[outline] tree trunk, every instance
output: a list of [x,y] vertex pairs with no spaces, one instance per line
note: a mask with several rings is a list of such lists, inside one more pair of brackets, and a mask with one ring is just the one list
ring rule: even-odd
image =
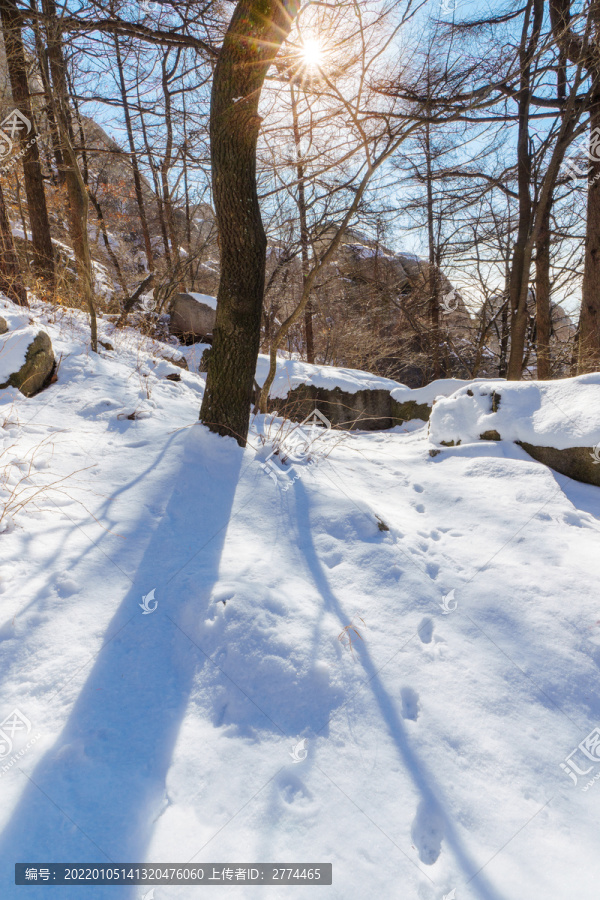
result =
[[18,259],[14,246],[12,234],[0,181],[0,291],[19,306],[28,307],[28,303],[25,288],[22,281]]
[[[524,350],[527,327],[527,307],[531,253],[528,243],[532,224],[532,211],[530,189],[532,164],[530,150],[529,119],[531,95],[531,63],[537,47],[544,9],[543,0],[528,0],[522,33],[520,54],[521,72],[518,111],[517,171],[519,203],[519,217],[516,242],[514,247],[509,286],[509,300],[511,320],[510,331],[511,343],[507,374],[510,380],[520,380],[522,375]],[[532,34],[528,37],[530,16],[533,10]]]
[[551,208],[549,204],[544,211],[536,244],[536,255],[535,266],[536,276],[535,283],[536,305],[537,364],[537,380],[547,380],[551,378],[550,361],[551,307],[550,284],[550,220]]
[[69,205],[69,226],[71,240],[77,264],[80,289],[90,314],[91,340],[91,349],[97,353],[97,325],[93,294],[92,266],[88,234],[88,216],[89,200],[87,190],[74,149],[62,44],[62,36],[54,0],[43,0],[43,9],[47,19],[47,44],[53,87],[53,98],[55,105],[55,116],[58,124],[65,168],[64,173]]
[[[600,161],[596,145],[596,152],[590,152],[590,159],[587,206],[587,218],[585,244],[585,254],[578,352],[578,374],[600,370]],[[591,138],[600,135],[600,94],[595,100],[590,113],[590,126]]]
[[210,127],[213,192],[221,254],[221,268],[216,321],[200,418],[213,432],[223,435],[233,435],[242,447],[246,444],[256,364],[259,348],[266,256],[266,240],[258,201],[256,179],[256,147],[261,120],[258,114],[258,105],[265,76],[281,45],[287,36],[298,10],[297,0],[283,4],[277,0],[239,0],[223,43],[214,73],[211,101]]
[[119,44],[116,33],[114,39],[120,88],[129,146],[135,193],[144,242],[148,271],[154,272],[154,263],[150,236],[144,202],[140,172],[138,165],[129,105]]
[[425,128],[426,187],[427,199],[426,203],[427,211],[428,235],[429,267],[428,287],[429,291],[429,316],[431,328],[431,346],[433,365],[433,379],[438,379],[442,377],[440,354],[440,336],[439,283],[436,254],[434,227],[433,174],[432,169],[430,131],[428,123]]
[[[296,98],[293,81],[290,81],[290,89],[294,138],[296,154],[296,166],[298,182],[298,198],[297,202],[300,222],[300,236],[303,286],[308,276],[309,264],[308,250],[309,246],[309,234],[307,222],[307,215],[305,191],[305,171],[303,159]],[[305,337],[307,362],[314,365],[313,304],[308,300],[305,310]]]
[[27,74],[27,67],[21,33],[21,16],[13,0],[0,0],[0,13],[13,100],[18,111],[31,125],[27,134],[25,129],[18,131],[21,147],[24,151],[23,168],[34,255],[34,264],[37,271],[50,287],[54,288],[54,263],[52,243],[38,145],[38,136],[32,109]]

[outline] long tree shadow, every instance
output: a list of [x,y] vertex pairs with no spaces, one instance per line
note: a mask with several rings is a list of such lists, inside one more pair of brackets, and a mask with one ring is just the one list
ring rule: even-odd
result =
[[[194,678],[206,659],[173,621],[184,609],[187,617],[203,610],[204,600],[216,579],[228,524],[233,513],[243,452],[233,441],[215,437],[199,425],[183,435],[185,446],[180,470],[173,473],[173,490],[161,521],[144,554],[134,586],[127,593],[106,630],[105,641],[55,746],[45,754],[30,777],[19,771],[9,776],[23,779],[23,794],[0,840],[2,896],[13,896],[10,886],[16,861],[131,862],[142,861],[155,822],[165,805],[165,781]],[[158,605],[154,613],[143,615],[138,603],[153,587]],[[86,896],[104,897],[109,888],[88,886]],[[34,896],[40,887],[30,886]]]
[[[379,708],[391,737],[421,798],[415,821],[418,830],[420,819],[423,828],[437,830],[453,853],[464,874],[465,881],[471,883],[471,889],[484,900],[504,900],[495,888],[482,873],[473,878],[480,866],[471,856],[463,844],[449,815],[440,798],[442,793],[441,787],[411,746],[410,742],[395,705],[378,674],[377,668],[364,644],[357,648],[371,693]],[[332,590],[315,548],[310,527],[309,502],[306,491],[300,480],[294,483],[298,524],[304,538],[303,549],[307,565],[327,609],[337,615],[341,628],[346,622],[345,614],[335,594]]]

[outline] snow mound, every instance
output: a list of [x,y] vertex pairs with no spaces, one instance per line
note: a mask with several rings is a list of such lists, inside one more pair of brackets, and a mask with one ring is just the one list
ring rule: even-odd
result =
[[[278,359],[276,376],[270,391],[270,398],[286,398],[291,391],[301,385],[308,385],[329,390],[337,388],[352,394],[362,390],[385,390],[390,391],[398,388],[410,391],[406,386],[394,380],[360,370],[322,365],[313,365],[294,359]],[[262,387],[269,371],[269,356],[260,354],[257,362],[256,381]]]
[[432,442],[438,444],[454,442],[463,444],[478,441],[484,432],[497,431],[502,440],[517,441],[562,450],[574,447],[592,447],[600,442],[600,372],[551,382],[482,382],[463,387],[450,396],[435,403],[430,419],[429,437]]
[[[481,382],[489,384],[491,380],[481,379],[466,380],[451,378],[447,379],[438,379],[420,388],[412,389],[403,385],[392,390],[391,395],[392,399],[400,403],[411,401],[432,406],[437,397],[447,397],[453,394],[460,388]],[[506,383],[504,379],[497,379],[502,384]]]

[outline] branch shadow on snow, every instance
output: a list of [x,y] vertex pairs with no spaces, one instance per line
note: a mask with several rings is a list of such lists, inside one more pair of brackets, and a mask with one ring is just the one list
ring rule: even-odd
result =
[[[4,886],[13,881],[13,862],[44,859],[98,863],[142,861],[156,822],[166,805],[166,777],[194,678],[207,660],[175,622],[184,616],[202,615],[206,596],[217,577],[228,523],[233,515],[243,451],[233,442],[211,435],[200,425],[184,434],[185,447],[181,467],[171,481],[173,489],[162,518],[143,555],[135,584],[128,590],[106,630],[105,643],[92,665],[59,738],[34,769],[30,779],[19,771],[9,776],[23,779],[23,792],[0,840]],[[143,615],[138,603],[154,586],[159,606],[153,614]],[[86,896],[99,898],[114,894],[114,888],[87,886]],[[194,584],[194,593],[180,587],[185,569],[185,585]],[[28,891],[36,897],[42,885]]]
[[[389,733],[421,799],[418,805],[412,829],[412,839],[418,847],[421,861],[429,866],[438,860],[442,839],[452,852],[470,887],[481,900],[504,900],[503,896],[481,873],[474,877],[480,867],[465,848],[443,803],[439,798],[441,786],[414,751],[398,711],[378,674],[378,670],[363,642],[357,642],[356,649],[374,699],[388,728]],[[345,613],[330,585],[313,543],[310,525],[310,502],[306,491],[301,481],[295,481],[294,486],[298,526],[305,538],[302,549],[309,569],[323,600],[325,609],[337,616],[342,628],[346,622]]]

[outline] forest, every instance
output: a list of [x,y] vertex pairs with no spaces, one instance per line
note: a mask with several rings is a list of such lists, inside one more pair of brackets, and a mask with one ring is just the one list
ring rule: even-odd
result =
[[0,0],[0,896],[41,898],[75,884],[92,900],[187,900],[217,882],[227,897],[313,897],[421,900],[596,900],[600,873],[593,805],[600,768],[600,623],[595,592],[600,524],[600,0]]

